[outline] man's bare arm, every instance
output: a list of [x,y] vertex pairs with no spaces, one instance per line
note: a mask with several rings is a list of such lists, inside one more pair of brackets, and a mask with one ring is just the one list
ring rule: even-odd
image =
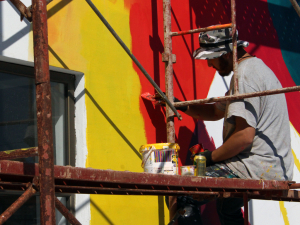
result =
[[189,105],[187,110],[184,112],[188,115],[196,119],[211,121],[214,121],[222,119],[224,116],[224,111],[222,111],[217,108],[215,103],[213,104],[195,105]]
[[249,125],[248,124],[245,119],[244,119],[240,117],[235,117],[236,127],[235,131],[225,143],[217,149],[212,152],[211,157],[212,161],[214,162],[218,162],[231,158],[235,156],[241,152],[252,143],[255,135],[255,129]]

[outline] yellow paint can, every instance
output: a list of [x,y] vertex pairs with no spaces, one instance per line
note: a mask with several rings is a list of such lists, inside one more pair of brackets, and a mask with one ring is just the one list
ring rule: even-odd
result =
[[140,147],[140,151],[142,154],[143,159],[142,161],[142,165],[140,165],[144,168],[144,172],[155,173],[160,173],[173,175],[177,175],[178,173],[178,152],[180,149],[179,145],[176,143],[154,143],[156,144],[151,144],[143,145]]

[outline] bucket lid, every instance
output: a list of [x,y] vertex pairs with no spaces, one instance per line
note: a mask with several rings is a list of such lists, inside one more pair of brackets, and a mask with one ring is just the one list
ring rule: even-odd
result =
[[174,149],[178,151],[180,150],[180,148],[178,144],[176,143],[153,143],[155,144],[150,144],[142,145],[139,150],[139,152],[142,152],[146,150],[153,149]]

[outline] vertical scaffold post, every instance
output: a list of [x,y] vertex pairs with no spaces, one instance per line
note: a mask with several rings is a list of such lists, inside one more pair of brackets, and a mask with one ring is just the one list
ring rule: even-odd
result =
[[39,175],[41,218],[41,224],[46,225],[56,225],[55,214],[55,203],[54,199],[55,195],[54,182],[54,164],[53,143],[52,120],[51,100],[50,79],[49,67],[48,44],[46,0],[33,0],[33,29],[34,51],[34,67],[36,90],[37,119],[38,135],[39,165]]
[[[170,102],[173,104],[173,71],[172,50],[172,38],[170,34],[171,30],[171,1],[169,0],[165,0],[163,1],[164,19],[164,54],[168,59],[165,63],[165,78],[166,94]],[[174,143],[175,141],[174,115],[173,111],[169,108],[171,107],[166,106],[167,129],[167,141],[170,143]]]
[[[164,55],[167,60],[165,60],[165,80],[166,96],[173,105],[173,72],[172,47],[171,24],[171,0],[163,0],[163,6],[164,38]],[[175,135],[174,118],[174,114],[170,107],[166,105],[166,119],[167,141],[169,143],[175,143]],[[169,196],[169,215],[171,220],[175,214],[177,210],[177,204],[175,196]]]
[[231,11],[232,29],[232,40],[233,44],[232,49],[233,47],[233,71],[234,89],[234,95],[240,94],[239,93],[238,82],[237,73],[238,73],[237,69],[238,65],[237,58],[237,37],[236,20],[236,5],[235,0],[231,0]]

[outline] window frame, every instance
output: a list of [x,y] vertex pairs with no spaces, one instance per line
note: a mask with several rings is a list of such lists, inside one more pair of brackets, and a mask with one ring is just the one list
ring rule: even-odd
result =
[[[68,139],[66,143],[66,165],[75,166],[75,140],[76,142],[75,133],[75,99],[74,95],[75,89],[75,75],[83,75],[83,73],[51,66],[49,67],[50,75],[50,82],[58,82],[67,85],[66,101],[65,101],[67,113],[66,130],[66,135]],[[34,78],[34,63],[26,61],[15,59],[3,56],[0,56],[0,72],[22,76],[27,77]]]
[[[50,82],[58,82],[67,85],[66,92],[67,90],[65,103],[67,112],[66,113],[67,117],[66,124],[66,134],[67,138],[65,155],[66,159],[66,165],[75,166],[75,157],[76,149],[75,142],[76,144],[75,127],[75,95],[74,97],[75,88],[76,76],[80,77],[83,76],[83,73],[66,69],[56,67],[52,66],[49,66],[50,76]],[[27,77],[34,78],[34,63],[32,62],[21,60],[3,56],[0,55],[0,72],[5,73],[21,76]],[[61,194],[57,193],[56,196],[59,197],[66,197],[67,203],[67,208],[69,208],[71,213],[75,214],[75,194]],[[5,191],[3,194],[18,194],[15,192]],[[69,224],[68,220],[66,224]]]

